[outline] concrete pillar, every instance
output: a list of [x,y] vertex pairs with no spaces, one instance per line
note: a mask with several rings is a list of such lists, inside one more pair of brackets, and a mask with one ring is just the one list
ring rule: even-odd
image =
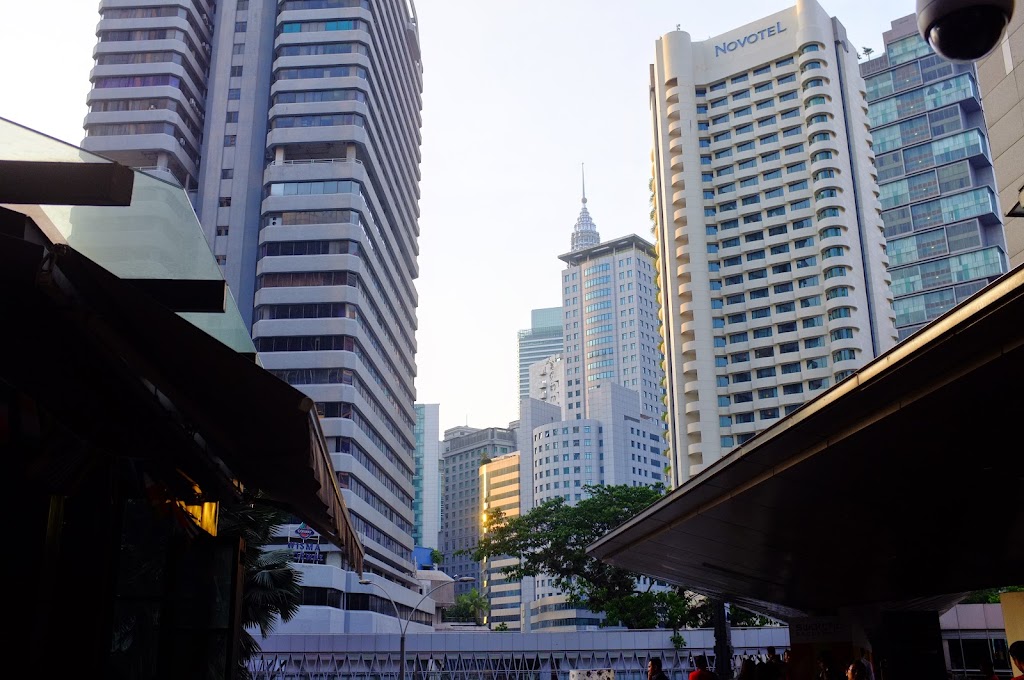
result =
[[285,150],[283,146],[276,146],[275,149],[275,164],[281,164],[285,159],[285,155],[284,157]]
[[715,642],[714,650],[715,654],[715,672],[719,680],[733,680],[733,649],[731,643],[731,634],[726,609],[727,605],[722,599],[711,598],[712,618],[714,628]]
[[157,159],[157,167],[162,170],[167,170],[168,166],[168,156],[166,152],[158,152]]

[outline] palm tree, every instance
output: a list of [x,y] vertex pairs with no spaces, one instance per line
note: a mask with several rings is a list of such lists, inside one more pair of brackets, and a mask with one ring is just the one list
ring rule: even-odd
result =
[[242,600],[242,632],[240,640],[239,664],[236,677],[242,680],[251,678],[247,664],[260,650],[259,642],[247,631],[254,628],[259,630],[261,637],[265,638],[273,632],[278,620],[287,622],[297,614],[302,600],[301,574],[290,565],[291,552],[287,550],[265,550],[277,529],[282,525],[292,521],[289,515],[279,509],[260,504],[223,505],[220,516],[219,533],[225,536],[237,536],[244,539],[246,547],[243,558],[244,582]]
[[459,597],[460,603],[467,607],[473,614],[474,619],[477,624],[481,623],[483,614],[489,611],[490,607],[489,600],[475,588],[472,588],[470,592]]

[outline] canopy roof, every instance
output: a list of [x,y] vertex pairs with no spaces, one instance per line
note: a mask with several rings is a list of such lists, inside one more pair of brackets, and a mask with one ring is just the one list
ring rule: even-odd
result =
[[1024,573],[1024,447],[1018,430],[1024,411],[1024,267],[1018,267],[854,374],[731,453],[589,547],[588,554],[612,564],[782,618],[870,606],[898,609],[945,609],[970,590],[1016,584]]

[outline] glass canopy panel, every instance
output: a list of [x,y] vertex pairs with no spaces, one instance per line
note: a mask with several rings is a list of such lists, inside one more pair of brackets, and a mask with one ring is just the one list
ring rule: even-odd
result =
[[[118,277],[128,279],[224,280],[188,197],[180,187],[136,170],[131,205],[122,206],[13,205],[5,207],[28,215],[54,242],[64,242]],[[110,160],[4,119],[0,118],[0,160],[110,164]],[[255,354],[255,349],[229,290],[224,313],[182,313],[182,317],[236,351]]]

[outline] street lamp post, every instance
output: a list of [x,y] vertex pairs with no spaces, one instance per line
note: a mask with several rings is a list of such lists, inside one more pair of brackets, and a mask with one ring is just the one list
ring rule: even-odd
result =
[[[419,605],[431,594],[442,587],[448,585],[450,582],[444,582],[435,586],[426,592],[417,603],[413,606],[409,616],[403,621],[396,603],[387,591],[378,583],[369,579],[360,579],[359,583],[363,585],[369,585],[374,586],[381,590],[391,603],[394,609],[396,618],[399,622],[400,630],[400,664],[398,680],[405,680],[406,654],[406,635],[409,624],[411,620],[412,613],[416,611]],[[461,577],[455,577],[454,582],[469,582],[476,581],[474,577],[466,576]]]

